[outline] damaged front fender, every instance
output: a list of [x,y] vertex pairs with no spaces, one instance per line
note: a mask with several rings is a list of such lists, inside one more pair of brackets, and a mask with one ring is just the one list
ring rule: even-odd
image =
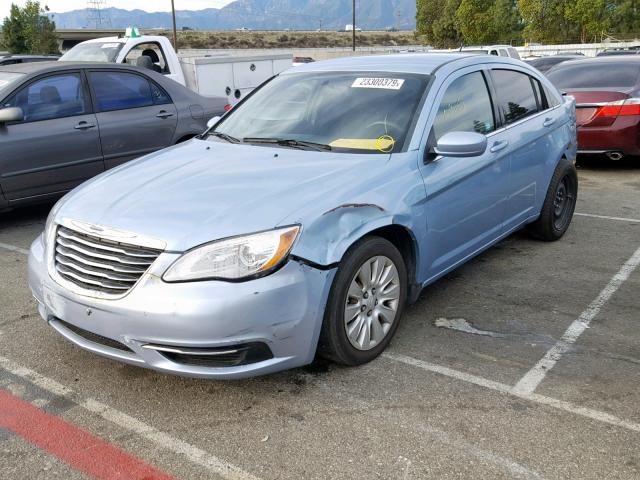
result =
[[409,216],[394,214],[375,204],[364,204],[353,203],[344,204],[327,211],[313,223],[305,227],[297,244],[292,254],[301,259],[309,261],[320,266],[333,266],[339,263],[347,249],[359,239],[371,232],[380,228],[396,224],[409,228]]

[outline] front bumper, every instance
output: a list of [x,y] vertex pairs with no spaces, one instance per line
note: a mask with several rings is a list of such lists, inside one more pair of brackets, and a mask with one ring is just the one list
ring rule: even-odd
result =
[[[319,270],[293,260],[278,271],[266,277],[240,283],[209,281],[167,284],[160,279],[161,271],[176,258],[177,254],[163,254],[127,295],[119,300],[96,299],[73,292],[57,284],[48,273],[42,236],[32,243],[29,259],[29,285],[37,301],[40,315],[63,336],[84,349],[126,363],[185,376],[224,379],[241,378],[270,373],[307,364],[314,358],[328,294],[336,270]],[[159,345],[181,349],[214,349],[256,343],[268,345],[273,358],[238,366],[214,367],[181,363],[156,350],[149,349],[148,345]],[[107,340],[119,341],[126,349],[113,348]],[[92,332],[94,338],[80,335],[78,331]]]

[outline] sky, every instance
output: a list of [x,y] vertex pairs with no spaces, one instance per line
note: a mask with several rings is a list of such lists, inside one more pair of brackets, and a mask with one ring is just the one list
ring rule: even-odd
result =
[[[171,7],[171,0],[158,0],[154,1],[144,0],[105,0],[106,7],[115,7],[129,10],[138,9],[149,11],[170,11]],[[219,8],[229,3],[233,0],[174,0],[175,8],[179,10],[198,10],[208,8]],[[78,9],[86,8],[87,4],[87,0],[39,0],[42,6],[47,5],[52,12],[63,12]],[[0,23],[9,13],[11,4],[13,3],[23,7],[27,0],[0,0]]]

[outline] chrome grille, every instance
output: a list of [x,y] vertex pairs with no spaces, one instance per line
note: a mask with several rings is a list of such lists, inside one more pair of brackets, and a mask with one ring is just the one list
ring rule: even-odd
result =
[[157,250],[121,243],[81,233],[59,225],[56,233],[55,268],[58,275],[62,278],[84,289],[103,293],[112,296],[120,296],[129,291],[148,269],[161,252]]

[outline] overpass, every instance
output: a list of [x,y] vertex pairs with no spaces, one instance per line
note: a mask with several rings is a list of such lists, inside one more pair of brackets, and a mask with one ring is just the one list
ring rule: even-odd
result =
[[[124,35],[126,29],[86,29],[57,29],[56,34],[58,38],[59,48],[63,52],[68,50],[77,44],[84,41],[96,38]],[[158,34],[165,31],[160,29],[146,30],[142,29],[139,31],[143,34]]]

